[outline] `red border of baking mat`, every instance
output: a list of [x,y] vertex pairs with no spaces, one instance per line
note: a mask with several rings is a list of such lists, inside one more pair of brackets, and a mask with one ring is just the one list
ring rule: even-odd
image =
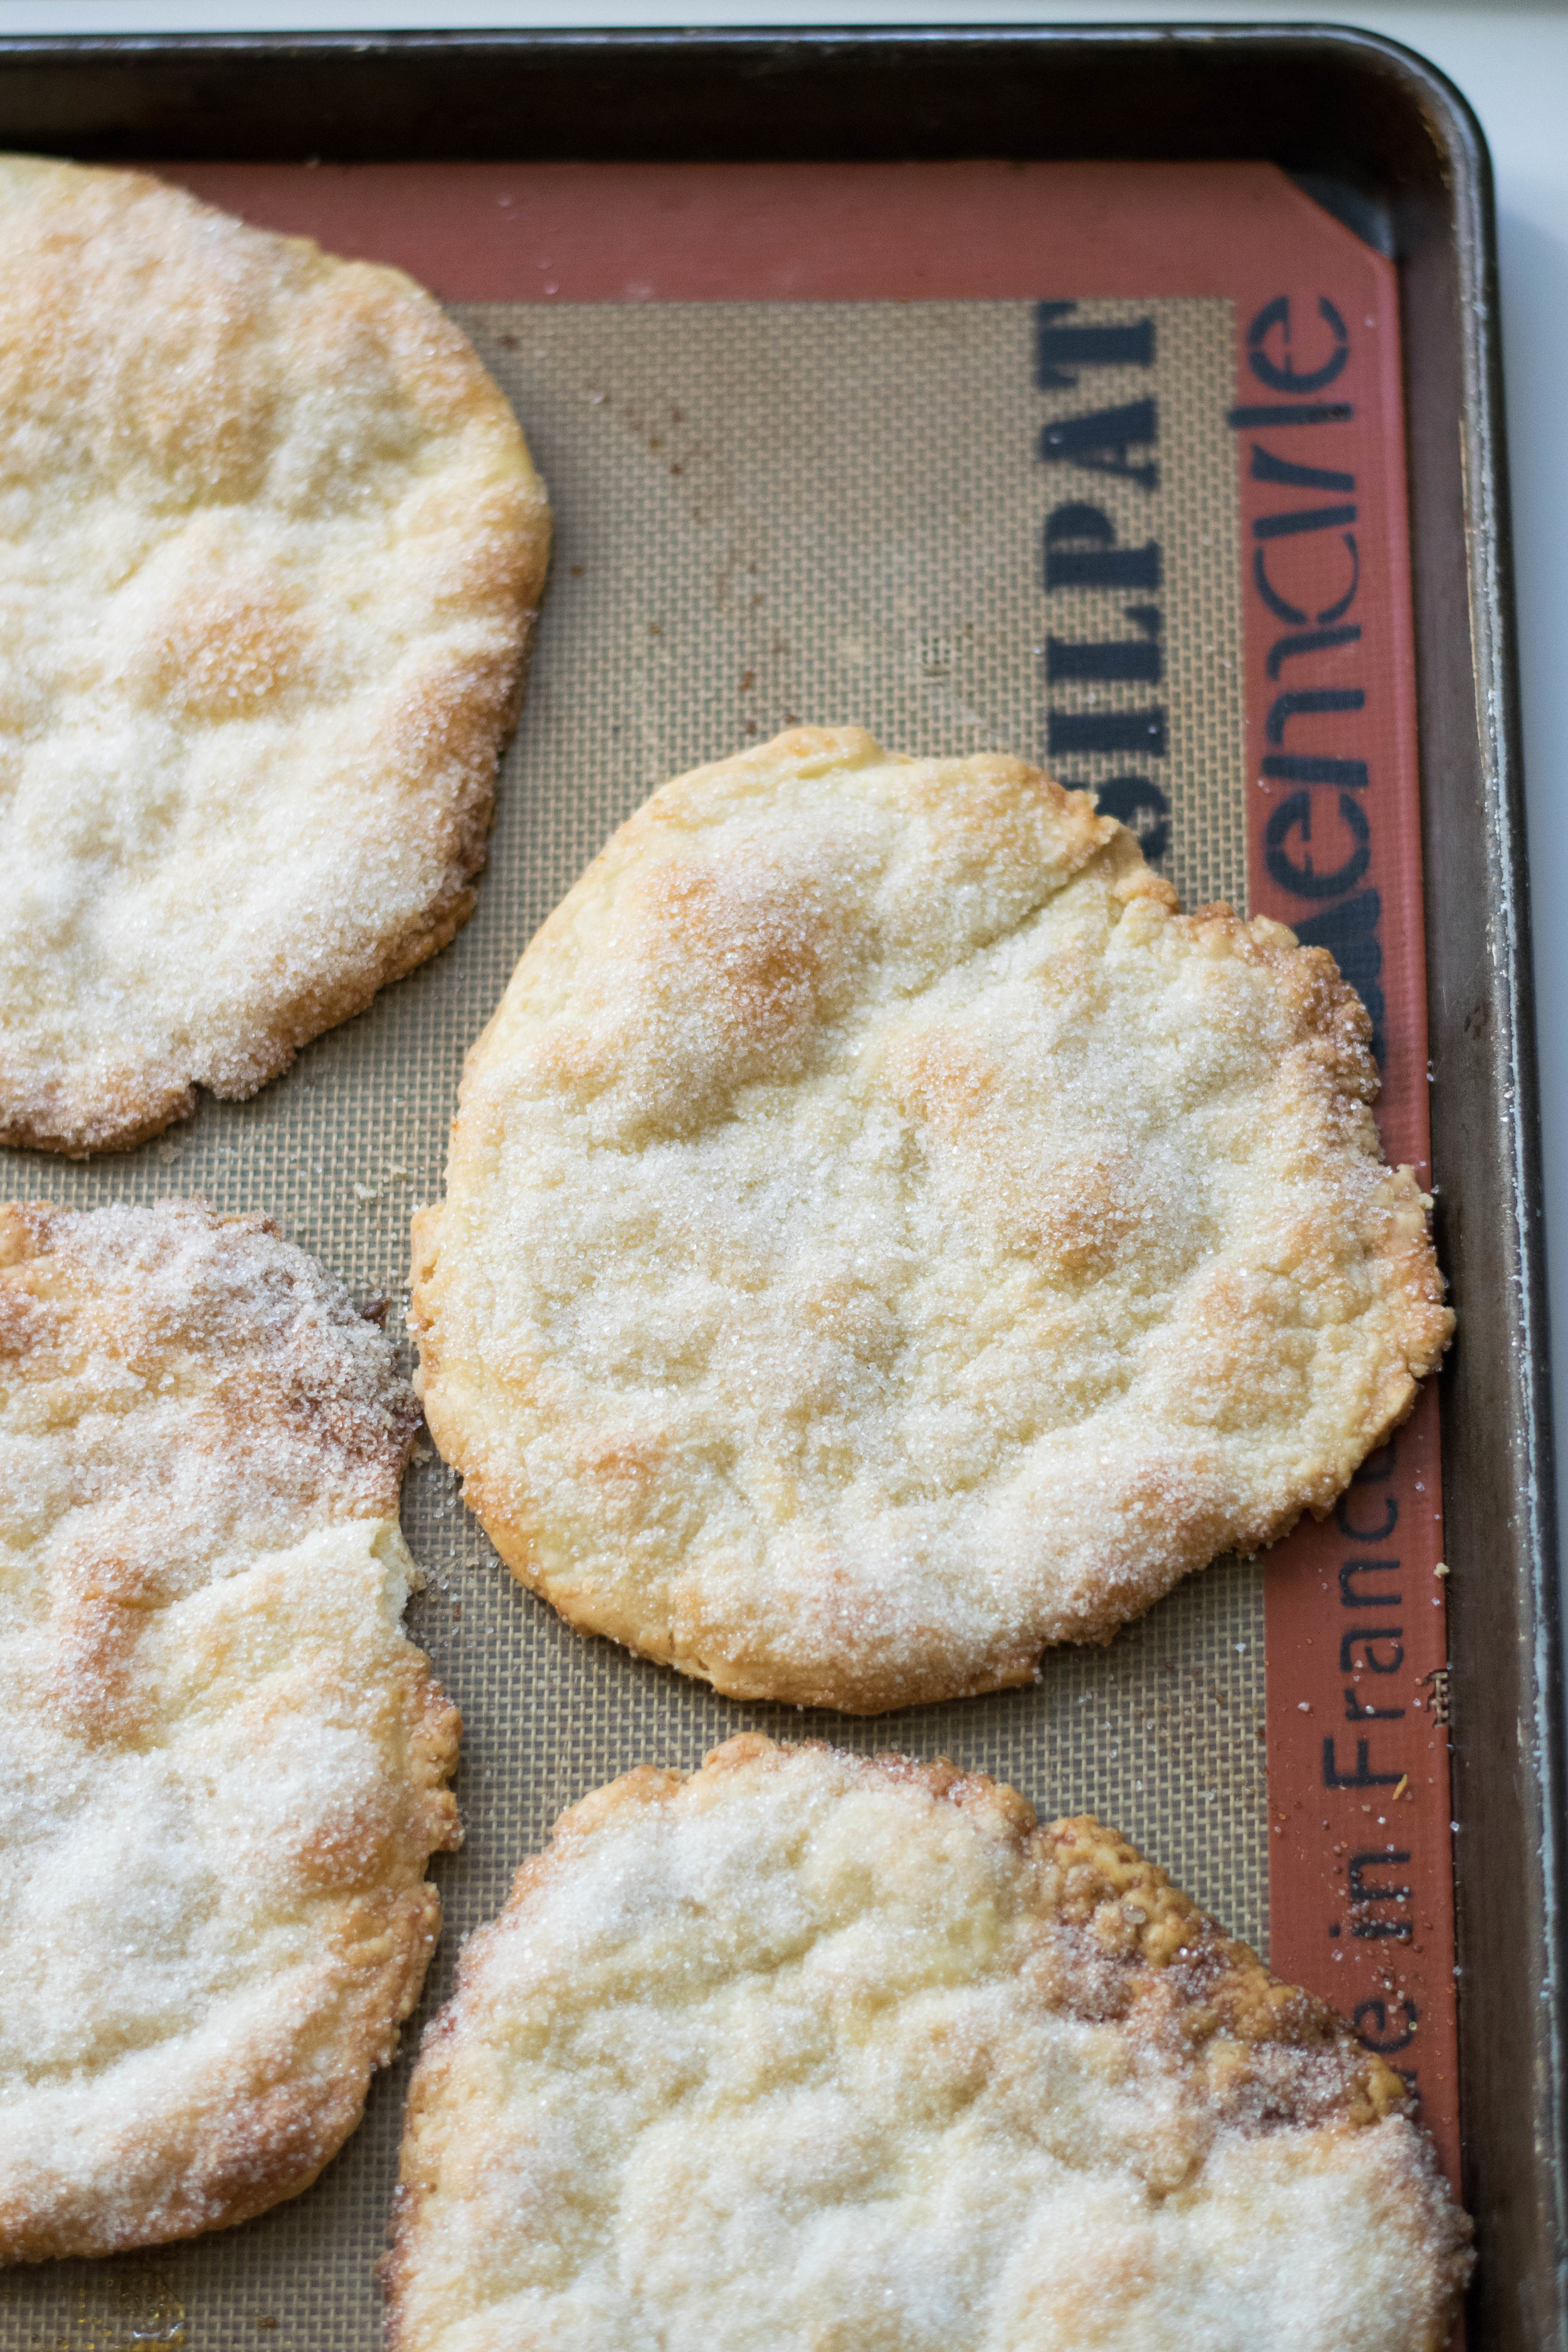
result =
[[[1415,685],[1395,272],[1392,266],[1364,249],[1294,266],[1263,303],[1237,314],[1238,437],[1241,444],[1251,905],[1330,949],[1368,1003],[1384,1085],[1377,1111],[1388,1155],[1430,1182],[1425,958]],[[1364,1465],[1328,1521],[1300,1527],[1269,1562],[1267,1583],[1268,1747],[1271,1811],[1271,1928],[1276,1968],[1331,1997],[1420,2095],[1424,2115],[1458,2183],[1458,2100],[1446,1621],[1436,1396],[1429,1384],[1409,1423]]]
[[[1048,299],[1068,328],[1074,298],[1227,295],[1237,306],[1236,429],[1241,478],[1252,904],[1331,948],[1373,1012],[1385,1083],[1379,1116],[1390,1155],[1428,1176],[1424,939],[1396,272],[1268,164],[1026,164],[978,162],[928,164],[205,164],[170,171],[198,194],[261,224],[404,266],[447,300]],[[1439,1466],[1431,1391],[1392,1445],[1366,1465],[1330,1521],[1300,1528],[1270,1556],[1266,1573],[1272,1966],[1334,2002],[1414,2087],[1457,2185],[1458,2097]],[[1075,361],[1086,413],[1095,409],[1093,337]]]

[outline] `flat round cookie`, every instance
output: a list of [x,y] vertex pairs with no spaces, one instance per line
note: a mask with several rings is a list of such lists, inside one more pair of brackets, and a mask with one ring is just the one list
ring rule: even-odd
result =
[[0,1141],[85,1153],[132,1144],[193,1109],[196,1086],[243,1097],[286,1067],[299,1048],[447,943],[467,917],[485,849],[498,751],[516,709],[525,632],[542,591],[550,530],[546,499],[510,409],[464,337],[426,293],[396,269],[330,258],[310,242],[252,229],[145,175],[0,157]]
[[869,1712],[1027,1681],[1045,1643],[1101,1640],[1216,1554],[1270,1544],[1307,1508],[1321,1515],[1408,1408],[1451,1328],[1414,1176],[1382,1162],[1365,1011],[1325,952],[1219,908],[1184,917],[1127,831],[1014,758],[898,759],[859,730],[803,730],[666,785],[616,835],[530,945],[466,1069],[443,1202],[416,1220],[414,1315],[428,1423],[502,1559],[570,1619],[738,1695]]
[[417,1417],[388,1342],[325,1271],[257,1215],[223,1221],[197,1203],[72,1213],[45,1206],[0,1209],[0,2262],[110,2252],[242,2221],[308,2187],[359,2121],[372,2069],[388,2061],[422,1981],[441,1918],[426,1858],[460,1840],[447,1779],[456,1762],[458,1720],[398,1622],[414,1570],[398,1529],[398,1480]]
[[698,1775],[642,1769],[567,1812],[548,1851],[520,1871],[506,1911],[467,1945],[454,1998],[427,2032],[410,2094],[388,2279],[391,2352],[1439,2352],[1468,2265],[1468,2228],[1404,2108],[1403,2085],[1326,2008],[1272,1977],[1113,1832],[1087,1818],[1040,1828],[1022,1798],[981,1775],[742,1737],[715,1751]]

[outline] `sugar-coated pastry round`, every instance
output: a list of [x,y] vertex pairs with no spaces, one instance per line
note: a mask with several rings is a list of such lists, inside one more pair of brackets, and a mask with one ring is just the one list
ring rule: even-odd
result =
[[118,2252],[238,2222],[307,2188],[360,2119],[371,2070],[389,2059],[426,1971],[441,1916],[426,1858],[459,1841],[450,1776],[458,1720],[398,1622],[413,1570],[397,1527],[398,1481],[417,1415],[388,1341],[322,1268],[257,1215],[225,1221],[195,1202],[75,1213],[42,1205],[0,1209],[0,2263]]
[[529,946],[465,1073],[443,1201],[416,1219],[413,1316],[428,1423],[502,1559],[568,1618],[736,1694],[868,1712],[1026,1681],[1045,1643],[1101,1640],[1216,1554],[1269,1544],[1307,1508],[1322,1514],[1409,1407],[1451,1328],[1415,1176],[1382,1161],[1365,1011],[1326,952],[1220,907],[1184,917],[1127,831],[1016,758],[900,759],[848,728],[802,730],[665,785],[615,836]]
[[1111,1832],[1088,1818],[1041,1828],[1020,1796],[979,1775],[742,1737],[715,1751],[698,1775],[642,1769],[567,1812],[547,1851],[519,1872],[507,1909],[467,1946],[454,1998],[426,2033],[410,2094],[388,2279],[395,2352],[1439,2352],[1468,2265],[1468,2229],[1405,2109],[1402,2084],[1322,2006],[1278,1980]]
[[0,1141],[84,1153],[132,1144],[193,1109],[196,1086],[244,1097],[288,1066],[298,1048],[444,945],[467,917],[486,844],[498,751],[515,712],[525,631],[542,591],[550,530],[547,503],[513,415],[466,339],[426,292],[396,269],[331,258],[310,242],[253,229],[145,175],[7,155],[0,175]]

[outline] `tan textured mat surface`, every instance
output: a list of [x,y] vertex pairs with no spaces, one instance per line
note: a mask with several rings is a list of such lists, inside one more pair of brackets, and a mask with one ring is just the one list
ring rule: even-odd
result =
[[[402,1299],[409,1209],[435,1193],[460,1062],[531,930],[616,824],[663,777],[798,719],[854,719],[911,752],[999,746],[1046,757],[1046,636],[1106,635],[1107,605],[1042,590],[1042,536],[1048,509],[1086,495],[1083,474],[1040,461],[1040,433],[1065,402],[1035,387],[1030,304],[482,307],[458,312],[519,408],[558,517],[554,566],[521,728],[504,770],[489,866],[473,920],[453,948],[306,1054],[251,1104],[213,1105],[158,1143],[87,1166],[5,1153],[4,1192],[81,1204],[196,1192],[224,1208],[263,1208],[361,1291]],[[1262,1597],[1255,1571],[1226,1563],[1190,1584],[1104,1652],[1056,1654],[1037,1688],[868,1722],[740,1705],[568,1631],[501,1570],[437,1459],[416,1462],[405,1490],[405,1532],[430,1580],[409,1620],[464,1714],[463,1853],[437,1862],[447,1930],[401,2062],[374,2086],[364,2126],[312,2193],[231,2234],[149,2254],[0,2276],[0,2352],[107,2352],[159,2344],[201,2352],[371,2352],[379,2334],[374,2273],[394,2182],[403,2085],[416,2027],[446,1993],[461,1936],[500,1906],[513,1870],[566,1804],[637,1761],[694,1764],[709,1746],[744,1727],[954,1759],[1016,1782],[1044,1813],[1092,1810],[1118,1826],[1237,1933],[1266,1939]],[[1173,803],[1168,872],[1189,904],[1245,892],[1236,455],[1225,425],[1234,358],[1227,301],[1079,304],[1079,320],[1156,319],[1155,368],[1095,372],[1096,400],[1159,403],[1159,487],[1112,472],[1089,485],[1124,546],[1159,541],[1168,746],[1157,770]],[[1066,782],[1103,784],[1137,762],[1107,753],[1055,762]],[[1146,707],[1148,687],[1074,685],[1081,709]]]

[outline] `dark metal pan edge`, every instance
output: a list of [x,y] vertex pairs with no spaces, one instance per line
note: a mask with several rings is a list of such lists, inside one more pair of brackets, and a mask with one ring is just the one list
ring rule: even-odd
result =
[[[1464,1307],[1464,1331],[1444,1385],[1445,1494],[1450,1559],[1459,1563],[1451,1600],[1462,2074],[1469,2194],[1482,2248],[1472,2315],[1479,2341],[1508,2345],[1564,2342],[1564,2057],[1554,1936],[1561,1890],[1563,1752],[1560,1587],[1556,1540],[1538,1094],[1493,194],[1489,160],[1474,112],[1441,75],[1406,51],[1395,62],[1434,143],[1448,218],[1435,235],[1430,195],[1397,189],[1393,205],[1402,272],[1421,729],[1433,1063],[1434,1164],[1441,1172],[1438,1237]],[[1487,857],[1484,906],[1478,906],[1473,859],[1478,838]],[[1468,670],[1453,659],[1462,628],[1469,645]],[[1500,1587],[1507,1582],[1513,1622],[1500,1622]]]
[[1326,171],[1376,196],[1391,218],[1403,273],[1425,818],[1439,1238],[1466,1315],[1443,1401],[1453,1601],[1462,2051],[1470,2195],[1484,2250],[1472,2311],[1477,2341],[1510,2347],[1565,2342],[1564,2062],[1553,1940],[1562,1855],[1562,1637],[1555,1542],[1537,1095],[1492,194],[1486,144],[1467,102],[1429,64],[1398,44],[1347,27],[1192,25],[677,32],[128,37],[0,39],[0,139],[110,160],[122,155],[788,154],[1268,155],[1289,169]]

